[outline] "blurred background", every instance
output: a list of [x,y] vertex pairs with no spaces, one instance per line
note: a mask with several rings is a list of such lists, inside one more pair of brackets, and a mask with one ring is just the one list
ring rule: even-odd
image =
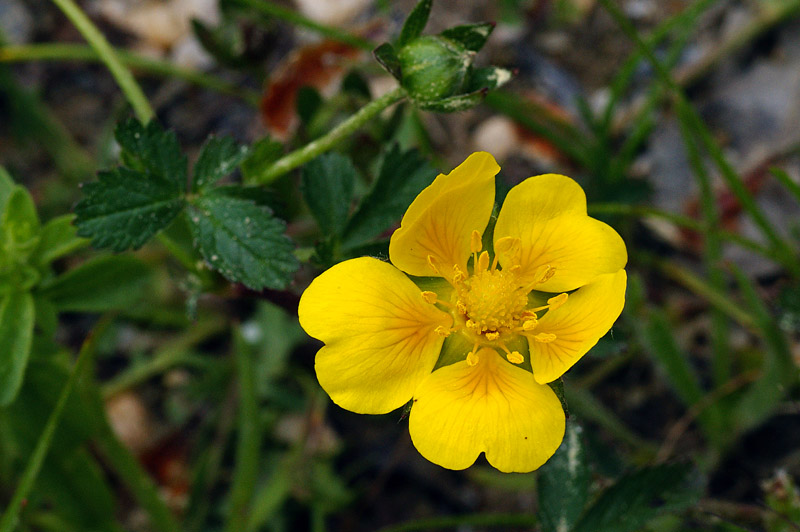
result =
[[[420,457],[409,439],[405,415],[360,416],[334,406],[317,384],[312,364],[318,346],[297,324],[298,295],[321,270],[353,255],[385,256],[387,233],[367,246],[343,251],[327,246],[299,191],[300,172],[289,173],[264,190],[264,201],[283,220],[304,264],[286,290],[253,291],[219,277],[201,278],[180,266],[161,245],[151,244],[134,253],[148,274],[122,277],[114,316],[98,313],[91,304],[62,304],[47,340],[36,340],[20,396],[0,410],[0,508],[10,500],[80,345],[99,320],[109,318],[96,337],[95,377],[77,385],[98,393],[68,402],[58,433],[15,526],[30,531],[184,530],[393,531],[407,530],[800,531],[800,259],[800,1],[790,0],[512,0],[473,2],[434,1],[427,34],[460,24],[493,21],[497,26],[475,63],[512,69],[515,78],[471,110],[450,114],[424,112],[405,102],[390,109],[335,148],[351,158],[361,178],[355,190],[362,195],[376,178],[382,154],[392,145],[414,152],[425,175],[448,171],[475,150],[489,150],[501,164],[497,197],[528,176],[555,171],[575,178],[587,192],[590,214],[613,225],[628,243],[630,280],[625,311],[613,329],[563,380],[579,474],[569,473],[563,452],[538,473],[499,474],[482,459],[464,473],[444,470]],[[415,2],[354,0],[88,0],[78,2],[135,74],[164,128],[172,129],[191,161],[209,134],[229,135],[245,145],[267,136],[290,149],[303,145],[397,84],[369,53],[376,45],[395,38]],[[31,192],[43,221],[68,213],[81,197],[80,185],[117,162],[114,125],[131,113],[115,81],[56,5],[44,0],[0,0],[0,165]],[[86,246],[54,263],[55,272],[67,271],[98,254]],[[253,382],[244,392],[236,353],[248,353]],[[236,485],[252,487],[237,507]],[[243,461],[250,479],[241,484]],[[85,406],[102,400],[100,412]],[[238,508],[247,518],[230,518]]]

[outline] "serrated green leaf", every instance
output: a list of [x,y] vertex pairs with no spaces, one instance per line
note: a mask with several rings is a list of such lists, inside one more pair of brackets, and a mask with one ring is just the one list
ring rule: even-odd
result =
[[33,299],[29,292],[13,292],[0,299],[0,407],[5,407],[14,401],[22,384],[30,353],[35,319],[35,309]]
[[358,208],[348,223],[342,237],[342,242],[345,247],[353,247],[362,244],[390,228],[402,215],[421,190],[431,184],[437,172],[415,149],[404,151],[394,144],[384,156],[378,176],[371,189],[362,200]]
[[588,501],[591,476],[582,434],[582,428],[574,422],[568,422],[564,439],[553,457],[540,468],[538,475],[538,488],[539,514],[544,532],[569,532],[580,517]]
[[135,119],[131,118],[118,124],[115,130],[115,137],[123,151],[122,156],[127,165],[134,169],[162,178],[164,185],[172,187],[176,195],[186,192],[187,176],[187,161],[181,150],[174,131],[164,131],[156,121],[152,121],[145,127]]
[[441,35],[460,43],[469,51],[477,52],[482,48],[495,27],[494,23],[487,22],[474,24],[456,26],[443,31]]
[[400,61],[394,48],[390,43],[383,43],[374,50],[373,54],[375,58],[384,68],[388,72],[398,81],[402,79],[402,69],[400,63]]
[[258,176],[263,172],[283,155],[283,145],[279,142],[275,141],[268,137],[264,137],[252,145],[248,156],[243,162],[241,167],[242,173],[245,183]]
[[466,92],[481,91],[490,91],[500,87],[512,79],[513,75],[512,71],[503,68],[492,66],[474,69],[470,72],[468,82],[466,88]]
[[190,226],[197,246],[209,265],[231,281],[240,282],[255,290],[266,288],[282,289],[288,284],[299,265],[293,253],[293,242],[284,234],[285,226],[284,222],[274,217],[271,210],[250,201],[216,193],[212,192],[197,199],[191,204],[188,213]]
[[237,144],[231,137],[217,137],[212,135],[207,139],[202,148],[194,169],[194,176],[192,190],[197,191],[202,191],[234,171],[249,154],[248,147]]
[[682,464],[671,464],[642,469],[623,477],[603,492],[587,510],[575,526],[571,532],[633,532],[638,530],[650,520],[667,511],[679,511],[693,504],[699,496],[696,486],[689,484],[690,467]]
[[76,221],[79,236],[90,238],[94,247],[109,248],[117,252],[140,247],[159,231],[167,226],[184,208],[185,202],[183,197],[173,184],[160,177],[139,172],[124,167],[120,167],[113,170],[100,172],[98,181],[89,183],[83,187],[85,196],[75,207]]
[[321,230],[324,235],[339,235],[346,224],[353,196],[354,187],[357,177],[357,171],[348,157],[339,153],[334,152],[319,156],[304,166],[302,176],[302,192],[312,214],[317,221]]
[[398,47],[401,47],[418,37],[419,37],[427,24],[432,5],[432,0],[421,0],[413,9],[404,23],[399,37],[397,43]]
[[39,294],[48,299],[59,311],[100,312],[115,309],[123,309],[135,303],[141,296],[143,286],[148,282],[150,270],[144,263],[134,257],[125,255],[109,255],[95,258],[84,263],[49,282],[41,288]]
[[424,101],[414,101],[415,105],[421,109],[428,111],[447,113],[458,112],[470,109],[476,106],[482,102],[489,89],[485,89],[449,97],[438,100]]
[[87,239],[77,236],[77,227],[73,224],[75,217],[72,213],[49,220],[42,228],[40,242],[32,258],[38,265],[46,265],[89,244]]

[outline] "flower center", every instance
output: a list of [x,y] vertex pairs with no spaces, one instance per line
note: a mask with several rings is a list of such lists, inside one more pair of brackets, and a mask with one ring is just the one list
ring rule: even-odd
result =
[[[541,342],[550,342],[556,339],[554,334],[536,331],[538,320],[537,312],[558,308],[566,302],[568,295],[563,293],[549,299],[546,305],[528,309],[528,294],[533,287],[551,278],[556,270],[547,264],[534,273],[532,281],[523,286],[520,276],[520,239],[507,237],[501,238],[495,244],[495,257],[491,264],[488,251],[482,251],[481,234],[473,230],[471,244],[474,265],[472,276],[464,272],[457,265],[453,265],[452,276],[442,275],[454,288],[455,302],[440,301],[436,293],[428,291],[421,292],[423,299],[430,304],[439,304],[449,309],[454,318],[454,327],[450,329],[441,326],[436,328],[436,333],[446,337],[455,332],[462,332],[474,346],[465,358],[471,367],[476,365],[480,346],[486,346],[502,350],[509,361],[515,364],[521,364],[525,359],[519,352],[510,350],[505,342],[519,335]],[[437,275],[444,273],[434,258],[429,255],[428,262]],[[505,269],[497,269],[500,255],[504,257]]]
[[458,297],[456,305],[459,310],[463,309],[468,328],[479,334],[484,334],[513,328],[517,325],[528,302],[527,295],[518,284],[518,277],[515,272],[504,270],[485,270],[476,273],[459,285]]

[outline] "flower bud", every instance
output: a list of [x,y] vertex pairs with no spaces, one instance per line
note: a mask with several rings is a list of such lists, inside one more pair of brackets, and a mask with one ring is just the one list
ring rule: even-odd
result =
[[437,101],[461,93],[474,54],[455,41],[438,35],[425,35],[415,39],[400,49],[398,54],[402,75],[401,83],[413,100],[421,102]]

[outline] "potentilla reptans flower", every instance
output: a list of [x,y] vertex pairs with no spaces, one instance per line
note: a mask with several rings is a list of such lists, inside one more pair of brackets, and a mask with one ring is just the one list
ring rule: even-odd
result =
[[541,466],[559,448],[565,429],[565,416],[558,398],[547,384],[559,378],[611,328],[624,306],[627,252],[623,240],[610,226],[587,215],[585,194],[578,184],[566,176],[551,174],[530,177],[509,191],[491,234],[485,234],[495,202],[495,176],[500,168],[489,153],[475,153],[447,175],[439,175],[411,204],[389,243],[390,264],[368,256],[339,263],[316,278],[302,296],[299,309],[300,324],[312,336],[325,343],[316,356],[317,379],[336,404],[357,413],[384,414],[413,401],[408,425],[414,445],[426,459],[449,469],[467,469],[483,451],[490,464],[504,472],[528,472]]

